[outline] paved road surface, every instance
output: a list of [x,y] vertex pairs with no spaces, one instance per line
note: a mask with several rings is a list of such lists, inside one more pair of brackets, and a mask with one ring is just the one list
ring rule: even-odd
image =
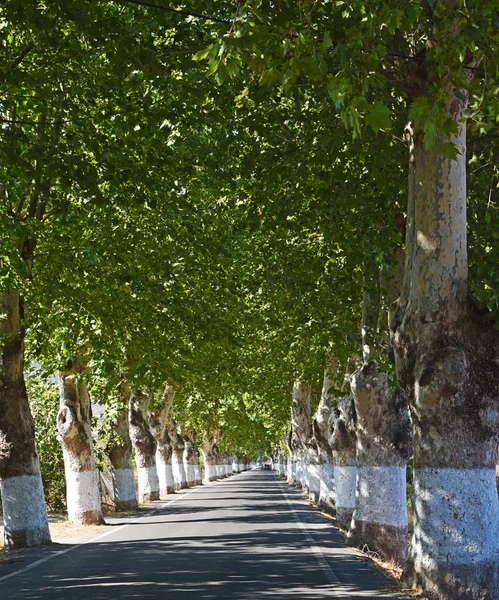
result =
[[171,600],[226,599],[240,600],[270,598],[276,600],[376,598],[399,599],[404,597],[387,590],[390,583],[364,558],[343,545],[341,536],[324,517],[307,505],[300,493],[280,481],[272,472],[251,471],[176,495],[173,503],[159,502],[139,514],[120,520],[99,539],[77,546],[58,545],[19,555],[20,561],[0,567],[0,598],[12,600],[63,600],[160,599]]

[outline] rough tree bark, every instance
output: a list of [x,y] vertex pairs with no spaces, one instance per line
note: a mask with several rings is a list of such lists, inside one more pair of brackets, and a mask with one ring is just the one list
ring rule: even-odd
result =
[[77,352],[74,361],[69,361],[64,370],[59,373],[60,407],[57,418],[58,430],[64,458],[67,498],[68,518],[76,524],[104,524],[101,506],[101,500],[94,451],[91,426],[91,401],[89,396],[87,384],[84,379],[86,368],[86,349]]
[[353,398],[349,395],[338,400],[337,406],[333,408],[333,421],[334,425],[330,442],[333,452],[336,492],[336,515],[338,523],[344,529],[348,531],[355,506],[356,476],[356,448],[354,418],[355,412]]
[[[379,338],[379,322],[381,310],[381,292],[377,270],[372,279],[367,268],[364,278],[364,298],[362,316],[362,338],[363,364],[350,376],[351,392],[354,400],[355,410],[357,479],[356,490],[356,504],[351,524],[346,538],[348,543],[368,548],[399,564],[405,564],[407,550],[408,522],[406,492],[406,464],[412,452],[412,435],[407,398],[400,388],[393,392],[389,390],[387,373],[379,372],[375,359],[380,351]],[[400,285],[400,280],[392,283],[391,287],[397,290],[393,295],[395,299]]]
[[174,423],[171,423],[169,430],[169,434],[173,450],[173,461],[172,461],[175,489],[179,490],[187,488],[187,476],[184,464],[185,443],[178,426]]
[[335,397],[328,392],[333,385],[338,369],[337,363],[334,359],[330,358],[324,372],[322,392],[320,401],[313,419],[313,433],[318,452],[319,464],[319,492],[318,505],[327,512],[334,513],[336,502],[335,503],[336,495],[334,477],[333,451],[330,445],[330,426],[332,411],[332,403]]
[[159,483],[159,493],[160,497],[164,497],[174,492],[175,484],[173,469],[173,446],[169,432],[171,426],[170,417],[171,409],[173,405],[175,394],[175,388],[170,385],[166,385],[161,399],[157,408],[149,413],[147,419],[149,427],[156,441],[156,467]]
[[455,160],[445,158],[435,149],[425,150],[421,123],[415,123],[412,137],[405,275],[403,290],[391,322],[398,377],[409,398],[414,431],[414,531],[404,578],[407,583],[423,589],[431,598],[492,600],[499,598],[499,508],[495,477],[499,415],[497,400],[499,385],[498,349],[499,339],[497,332],[483,322],[483,313],[468,294],[466,227],[466,126],[463,120],[464,102],[453,96],[447,107],[447,113],[456,123],[458,133],[452,138],[460,153]]
[[156,465],[156,452],[157,444],[149,425],[149,409],[150,399],[149,395],[140,390],[133,390],[130,397],[129,410],[129,416],[130,436],[135,449],[136,462],[138,474],[139,502],[142,503],[153,501],[159,499],[159,480]]
[[406,490],[406,465],[412,450],[412,433],[406,397],[401,390],[389,391],[387,374],[378,372],[374,364],[363,365],[352,377],[351,384],[355,407],[357,481],[355,509],[346,542],[355,545],[366,546],[385,557],[401,564],[405,563],[407,551],[408,521]]
[[22,327],[22,301],[18,291],[6,291],[1,296],[1,311],[5,316],[0,319],[0,391],[0,481],[4,518],[4,547],[11,549],[49,543],[51,542],[38,456],[35,441],[35,429],[30,409],[24,379],[24,331]]
[[185,445],[185,465],[188,487],[193,487],[202,484],[202,476],[199,451],[197,446],[196,437],[197,439],[196,432],[193,430],[182,429],[182,435]]
[[105,448],[113,468],[112,475],[113,479],[115,507],[117,511],[133,510],[138,507],[137,497],[135,485],[132,461],[132,455],[133,449],[129,431],[128,415],[129,403],[131,392],[128,386],[123,385],[121,390],[124,407],[124,412],[118,416],[113,424],[113,430]]
[[311,435],[310,404],[311,388],[306,382],[295,382],[293,386],[293,396],[291,408],[291,424],[293,451],[293,457],[296,467],[296,471],[294,475],[296,484],[301,487],[308,487],[307,457],[307,447],[310,442]]
[[203,455],[205,472],[204,473],[204,480],[207,482],[213,481],[217,479],[217,458],[218,448],[216,444],[216,434],[207,431],[203,431],[203,436],[201,448],[201,451]]

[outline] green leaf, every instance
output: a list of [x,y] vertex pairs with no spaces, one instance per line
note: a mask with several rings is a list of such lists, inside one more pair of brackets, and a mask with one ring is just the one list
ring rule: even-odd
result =
[[332,47],[332,41],[330,32],[327,31],[324,35],[323,41],[322,42],[320,46],[321,50],[325,52],[326,51],[330,48]]
[[437,143],[437,147],[442,156],[455,160],[460,153],[459,152],[457,147],[454,143],[450,142]]
[[390,128],[391,124],[390,111],[388,107],[381,101],[377,101],[374,106],[370,107],[368,113],[365,118],[365,123],[372,128],[374,132],[378,132],[381,129],[386,129]]
[[199,51],[194,54],[193,59],[195,61],[200,61],[205,59],[208,55],[213,47],[213,43],[211,45],[204,49]]
[[437,144],[437,131],[436,124],[431,121],[427,121],[424,126],[424,141],[425,149],[428,150],[434,148]]
[[419,97],[414,100],[411,106],[410,115],[410,119],[419,120],[424,120],[430,111],[430,101],[425,97]]

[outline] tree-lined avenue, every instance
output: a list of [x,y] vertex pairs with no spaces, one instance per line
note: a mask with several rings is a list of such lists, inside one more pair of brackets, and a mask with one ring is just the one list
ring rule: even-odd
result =
[[[304,502],[300,493],[279,481],[273,473],[250,471],[221,482],[215,482],[174,497],[174,502],[156,503],[142,513],[113,521],[116,529],[94,541],[75,547],[68,552],[46,548],[18,558],[32,563],[58,552],[57,557],[24,571],[29,564],[15,562],[2,568],[0,575],[0,593],[11,600],[79,599],[108,600],[112,599],[203,598],[221,598],[244,599],[271,596],[278,600],[293,598],[387,598],[399,599],[403,596],[388,592],[389,581],[355,550],[344,546],[342,537],[332,525]],[[9,573],[18,573],[4,579]]]

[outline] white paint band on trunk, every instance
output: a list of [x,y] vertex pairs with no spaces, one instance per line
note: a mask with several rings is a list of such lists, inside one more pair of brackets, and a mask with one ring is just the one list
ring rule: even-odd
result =
[[356,479],[356,466],[335,466],[336,499],[336,503],[338,508],[354,509],[355,505]]
[[334,469],[334,465],[329,462],[320,465],[320,487],[321,495],[330,493],[335,492]]
[[238,473],[239,473],[240,469],[239,470],[239,465],[235,460],[232,464],[232,468],[233,472]]
[[21,475],[4,479],[0,481],[3,510],[4,527],[6,532],[13,532],[25,531],[28,545],[36,544],[50,539],[42,481],[40,475]]
[[151,466],[149,467],[138,467],[138,480],[139,494],[140,498],[152,493],[159,493],[159,480],[156,466]]
[[159,483],[159,489],[161,495],[168,495],[172,490],[174,486],[174,480],[172,462],[158,461],[156,466]]
[[115,502],[125,502],[136,501],[136,494],[134,476],[132,468],[127,468],[123,469],[113,469],[112,476],[113,481],[115,498]]
[[495,468],[471,469],[439,468],[414,469],[414,532],[411,551],[414,562],[426,568],[441,564],[449,564],[471,566],[486,562],[499,562],[499,503],[496,482]]
[[357,493],[354,517],[355,521],[360,521],[388,525],[401,528],[406,528],[408,524],[408,518],[406,492],[406,466],[379,466],[357,465]]
[[216,478],[217,474],[217,473],[216,465],[205,464],[205,480],[210,481]]
[[183,462],[183,460],[181,461],[174,455],[172,460],[173,476],[175,484],[179,485],[186,484],[187,480],[186,474]]
[[101,501],[98,483],[97,474],[96,470],[76,471],[70,471],[66,470],[65,474],[66,478],[67,502],[67,507],[69,520],[77,522],[81,520],[84,514],[89,511],[101,511]]
[[186,470],[187,482],[190,483],[197,481],[197,465],[188,463],[186,466]]
[[310,493],[319,493],[320,489],[320,465],[313,463],[308,464],[308,485]]

